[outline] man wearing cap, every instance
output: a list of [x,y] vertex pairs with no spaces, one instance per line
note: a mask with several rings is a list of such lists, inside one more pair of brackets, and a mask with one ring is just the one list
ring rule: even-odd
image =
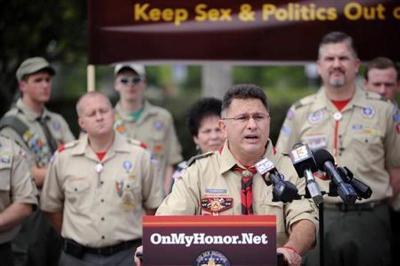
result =
[[20,227],[21,221],[32,212],[32,208],[37,205],[37,191],[30,174],[25,158],[25,152],[16,144],[11,140],[0,135],[0,265],[5,265],[10,266],[14,265],[12,257],[11,242],[16,235]]
[[81,97],[76,106],[80,127],[87,133],[78,140],[67,144],[59,148],[50,164],[41,195],[41,207],[48,215],[52,223],[61,233],[64,238],[64,246],[60,261],[60,266],[95,266],[99,265],[108,266],[133,266],[133,250],[141,244],[142,228],[142,215],[147,214],[154,214],[162,199],[161,184],[155,179],[153,164],[151,160],[150,153],[140,146],[140,142],[130,139],[115,133],[113,129],[114,119],[114,112],[108,97],[98,92],[89,92]]
[[166,110],[160,107],[150,104],[144,97],[144,93],[146,86],[145,73],[145,69],[143,65],[135,64],[118,64],[115,68],[115,73],[114,88],[119,93],[120,99],[115,108],[116,118],[114,128],[120,133],[143,142],[152,153],[152,159],[157,163],[158,175],[161,182],[163,179],[165,195],[169,192],[171,184],[171,177],[174,169],[174,165],[182,161],[181,152],[181,148],[176,135],[171,114]]
[[[39,57],[34,57],[25,60],[18,68],[16,74],[20,90],[21,96],[13,107],[5,114],[0,123],[0,133],[14,140],[22,146],[28,155],[28,163],[31,168],[33,180],[38,188],[42,187],[48,164],[51,157],[58,145],[74,140],[74,137],[71,132],[69,127],[63,117],[46,109],[45,104],[50,100],[51,90],[51,80],[55,72],[54,68],[43,58]],[[20,232],[15,241],[14,250],[18,265],[55,265],[57,258],[57,252],[50,249],[57,247],[57,236],[52,228],[44,218],[39,210],[33,213],[24,223]]]

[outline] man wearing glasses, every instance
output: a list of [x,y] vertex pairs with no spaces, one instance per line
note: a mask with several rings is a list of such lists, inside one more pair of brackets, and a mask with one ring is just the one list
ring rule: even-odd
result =
[[116,117],[114,127],[117,132],[140,141],[147,147],[152,154],[152,158],[157,165],[157,175],[164,184],[164,193],[168,194],[171,184],[171,177],[174,169],[174,165],[182,161],[181,148],[176,135],[171,114],[166,110],[160,107],[152,105],[144,97],[144,92],[146,87],[145,70],[144,65],[134,64],[117,64],[114,71],[115,75],[114,88],[119,93],[120,99],[115,108]]
[[[304,183],[298,177],[289,158],[276,153],[269,136],[270,120],[266,96],[260,87],[250,84],[241,84],[232,87],[225,95],[223,99],[220,126],[226,137],[226,142],[221,150],[200,155],[189,161],[189,166],[181,178],[174,185],[172,191],[164,200],[158,209],[156,215],[277,215],[277,236],[278,252],[283,254],[288,265],[300,265],[302,255],[314,244],[318,224],[316,208],[313,202],[308,199],[295,200],[289,203],[273,202],[272,187],[265,184],[261,175],[255,171],[255,164],[265,158],[273,162],[278,170],[291,182],[296,185],[300,193],[304,193]],[[270,178],[267,173],[266,179]]]

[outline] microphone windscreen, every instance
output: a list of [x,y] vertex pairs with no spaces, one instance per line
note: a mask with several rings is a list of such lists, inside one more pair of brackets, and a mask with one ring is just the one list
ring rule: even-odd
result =
[[334,164],[334,160],[333,156],[326,150],[324,149],[320,149],[312,152],[313,154],[314,159],[319,170],[324,171],[324,163],[328,161]]

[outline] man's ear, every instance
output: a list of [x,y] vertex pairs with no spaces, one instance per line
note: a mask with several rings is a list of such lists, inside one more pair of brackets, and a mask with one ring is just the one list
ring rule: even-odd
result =
[[220,119],[218,123],[219,127],[221,130],[226,140],[227,137],[227,134],[226,125],[224,120]]

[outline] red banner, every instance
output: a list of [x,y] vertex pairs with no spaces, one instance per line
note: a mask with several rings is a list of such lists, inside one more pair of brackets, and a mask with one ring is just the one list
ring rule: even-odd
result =
[[314,61],[317,56],[317,47],[322,36],[328,32],[338,30],[346,32],[353,37],[361,59],[369,60],[377,56],[387,56],[397,61],[400,59],[400,1],[390,0],[365,0],[353,1],[333,0],[329,1],[245,0],[204,0],[200,1],[186,0],[144,0],[140,1],[126,0],[88,0],[89,24],[89,64],[107,64],[115,62],[136,60],[145,61],[157,60],[200,61],[231,61],[254,62],[277,61]]

